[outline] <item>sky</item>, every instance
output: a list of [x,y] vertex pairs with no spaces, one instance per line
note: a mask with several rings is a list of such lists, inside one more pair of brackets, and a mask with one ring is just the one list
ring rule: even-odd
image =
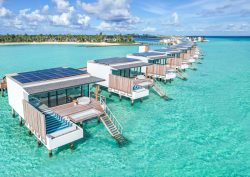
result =
[[102,32],[106,34],[128,34],[132,33],[141,34],[164,35],[224,35],[235,36],[250,35],[250,0],[0,0],[0,34],[92,34],[96,34]]

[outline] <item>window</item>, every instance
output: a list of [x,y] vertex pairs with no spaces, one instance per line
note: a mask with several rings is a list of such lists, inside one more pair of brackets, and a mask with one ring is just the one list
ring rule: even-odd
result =
[[72,100],[76,99],[79,97],[85,96],[88,97],[89,95],[89,84],[85,84],[85,85],[78,86],[70,88],[57,90],[58,91],[52,91],[44,93],[36,94],[29,96],[29,100],[31,103],[32,105],[32,100],[35,100],[32,98],[38,99],[41,104],[44,104],[49,107],[53,107],[59,105],[65,104],[71,102],[72,102]]
[[57,95],[56,91],[51,91],[53,92],[49,92],[49,101],[48,105],[49,107],[53,107],[57,105]]
[[125,69],[125,71],[124,69],[125,73],[124,77],[130,77],[130,69]]
[[[39,104],[39,101],[41,104],[44,104],[48,106],[48,93],[42,93],[40,94],[36,94],[29,96],[29,101],[30,101],[34,98],[39,100],[37,100]],[[38,105],[33,105],[36,106],[40,106]]]
[[137,76],[137,75],[141,75],[141,67],[137,67],[135,68],[131,68],[130,71],[130,78],[133,78]]
[[57,101],[58,105],[61,105],[66,103],[66,90],[64,89],[62,90],[58,90],[57,93]]
[[138,75],[138,68],[131,68],[130,71],[130,77],[132,78]]
[[83,96],[88,97],[89,95],[89,84],[85,85],[82,85],[81,88],[81,96]]
[[81,86],[77,86],[77,87],[68,88],[67,91],[67,99],[68,97],[67,102],[70,102],[78,98],[79,96],[80,98],[82,94],[81,90]]
[[120,70],[112,70],[112,75],[115,75],[119,76],[120,74]]

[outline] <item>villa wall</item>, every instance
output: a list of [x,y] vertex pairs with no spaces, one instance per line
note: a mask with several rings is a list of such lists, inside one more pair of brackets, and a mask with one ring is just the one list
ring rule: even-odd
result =
[[8,96],[9,105],[23,118],[24,118],[23,101],[23,100],[27,100],[28,102],[28,95],[19,84],[18,84],[8,77],[7,78]]

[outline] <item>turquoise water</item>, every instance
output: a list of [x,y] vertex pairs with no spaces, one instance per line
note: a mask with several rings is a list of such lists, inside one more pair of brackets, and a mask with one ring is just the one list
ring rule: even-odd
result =
[[[124,127],[124,135],[131,141],[127,146],[120,148],[110,136],[102,124],[97,124],[96,120],[85,123],[85,138],[76,144],[76,149],[72,152],[67,146],[53,151],[53,158],[49,158],[47,149],[43,147],[38,148],[35,137],[29,137],[26,127],[19,127],[17,118],[13,119],[7,101],[7,97],[0,98],[0,116],[1,120],[0,127],[0,176],[140,176],[250,176],[250,170],[250,65],[250,39],[240,38],[209,38],[211,42],[200,44],[206,54],[205,58],[199,66],[197,71],[187,71],[188,81],[176,80],[170,84],[163,85],[172,100],[168,101],[161,100],[152,90],[148,99],[144,99],[144,103],[136,102],[132,108],[129,101],[125,99],[121,101],[115,96],[108,100],[108,104]],[[77,67],[86,66],[86,59],[116,56],[121,56],[138,50],[136,46],[95,48],[89,48],[74,46],[55,46],[51,45],[37,46],[31,45],[27,46],[0,46],[0,75],[11,72],[62,66],[70,66]]]

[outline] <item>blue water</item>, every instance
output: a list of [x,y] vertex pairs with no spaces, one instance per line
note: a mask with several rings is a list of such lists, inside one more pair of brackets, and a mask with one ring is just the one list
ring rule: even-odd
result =
[[[188,81],[176,80],[170,84],[162,85],[172,99],[171,101],[164,101],[151,90],[149,99],[145,99],[143,103],[137,102],[131,108],[129,100],[124,99],[120,102],[117,96],[112,96],[107,103],[124,127],[124,135],[131,141],[127,146],[120,148],[110,136],[102,124],[97,124],[96,120],[85,123],[85,138],[76,144],[76,148],[73,152],[67,147],[63,147],[54,151],[54,156],[49,159],[46,147],[37,147],[36,138],[28,136],[28,130],[24,127],[19,127],[17,118],[13,119],[7,101],[7,97],[0,98],[0,116],[1,120],[0,127],[0,176],[250,176],[250,61],[249,38],[209,38],[210,42],[199,44],[206,54],[202,64],[197,65],[198,71],[187,70]],[[87,59],[94,59],[115,56],[120,56],[137,51],[139,47],[133,46],[120,47],[90,48],[76,46],[38,45],[30,45],[26,46],[0,46],[0,75],[7,73],[61,66],[81,67],[86,65]]]
[[162,39],[158,38],[134,38],[134,41],[137,42],[158,42]]

